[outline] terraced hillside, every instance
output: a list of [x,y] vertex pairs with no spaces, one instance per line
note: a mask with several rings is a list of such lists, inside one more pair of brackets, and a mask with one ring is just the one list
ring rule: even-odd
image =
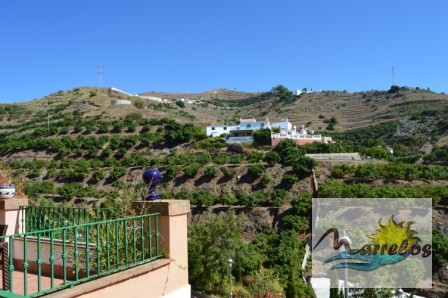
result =
[[[159,189],[162,197],[191,200],[197,214],[196,223],[201,223],[204,210],[210,206],[218,210],[238,209],[247,225],[238,228],[233,233],[247,251],[258,251],[261,256],[296,256],[286,263],[280,257],[273,263],[265,262],[263,267],[279,278],[278,282],[285,291],[308,291],[300,277],[301,269],[290,264],[299,264],[309,232],[310,195],[343,197],[347,196],[370,197],[379,196],[398,197],[432,197],[434,204],[434,228],[435,246],[434,276],[441,298],[446,289],[448,254],[448,228],[446,214],[448,181],[447,110],[446,95],[405,88],[391,90],[356,93],[336,92],[319,92],[293,96],[289,91],[279,86],[268,92],[253,95],[225,90],[216,97],[214,92],[197,95],[198,102],[189,104],[178,100],[187,94],[152,94],[169,100],[160,102],[137,96],[129,96],[109,89],[83,88],[57,92],[44,98],[21,104],[0,105],[0,145],[1,173],[10,173],[11,178],[31,199],[33,203],[46,204],[62,203],[90,206],[97,205],[117,207],[125,199],[141,199],[147,192],[140,178],[144,168],[152,166],[160,169],[165,179]],[[259,145],[226,145],[223,139],[206,137],[204,127],[208,124],[233,123],[241,117],[288,118],[295,125],[305,124],[311,128],[333,136],[336,142],[331,144],[309,144],[299,148],[291,142],[284,142],[275,148]],[[364,160],[347,164],[343,161],[317,162],[307,157],[304,153],[339,153],[360,152]],[[111,106],[112,99],[127,99],[130,105]],[[247,276],[257,274],[258,267],[247,265]],[[315,192],[313,170],[320,186],[319,193]],[[394,156],[385,149],[389,146],[394,149]],[[239,282],[243,284],[247,279],[241,275]],[[291,280],[300,281],[300,285],[290,284]],[[295,251],[285,253],[286,247]],[[334,120],[335,124],[331,129],[329,123]]]

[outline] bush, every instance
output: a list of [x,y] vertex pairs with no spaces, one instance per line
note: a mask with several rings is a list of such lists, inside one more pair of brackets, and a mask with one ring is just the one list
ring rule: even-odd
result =
[[264,161],[268,163],[269,165],[273,165],[279,163],[281,159],[279,154],[278,153],[274,151],[269,151],[271,152],[266,153],[264,159]]
[[175,178],[181,171],[181,168],[179,166],[175,165],[169,165],[165,173],[166,177],[171,180]]
[[187,177],[191,178],[195,176],[199,170],[200,168],[200,166],[198,165],[191,165],[189,166],[185,167],[183,171]]
[[236,170],[232,168],[225,167],[221,167],[220,169],[222,173],[223,173],[225,178],[229,179],[233,178],[236,174]]
[[283,218],[283,224],[285,229],[289,229],[293,230],[297,232],[305,232],[310,229],[309,228],[309,222],[308,218],[302,216],[288,215]]
[[432,238],[434,255],[433,258],[434,260],[436,265],[440,268],[444,266],[445,266],[448,261],[448,237],[444,235],[441,231],[437,230],[433,230],[433,234]]
[[293,168],[293,170],[295,174],[300,176],[304,176],[311,173],[313,169],[317,166],[317,161],[309,157],[305,156],[301,156],[296,158],[292,162],[291,160],[291,164]]
[[271,180],[267,175],[263,175],[260,180],[260,184],[264,186],[267,186],[271,181]]
[[265,155],[263,152],[255,151],[253,151],[246,156],[246,160],[250,163],[255,163],[263,160]]
[[229,194],[225,193],[221,193],[221,195],[219,197],[219,202],[220,202],[225,205],[234,205],[237,201],[237,199],[233,196]]
[[143,109],[145,106],[145,102],[141,99],[135,99],[133,103],[135,107],[137,107],[139,109]]
[[228,157],[225,155],[218,155],[213,158],[213,162],[217,164],[226,164],[228,161]]
[[263,165],[259,164],[253,164],[248,167],[247,174],[253,177],[259,178],[263,173],[265,173],[265,169]]
[[236,155],[231,156],[229,160],[229,163],[232,164],[239,164],[241,163],[243,159],[243,155],[239,154],[234,154]]
[[183,101],[177,100],[176,103],[176,105],[180,107],[181,108],[185,108],[185,103]]
[[291,201],[291,204],[294,211],[297,215],[306,217],[310,216],[312,207],[312,197],[310,193],[304,193],[299,196]]
[[275,189],[271,194],[271,201],[277,206],[281,206],[288,198],[288,194],[285,190],[281,189]]
[[113,167],[112,173],[111,173],[113,177],[117,179],[121,177],[126,174],[127,170],[123,167],[115,167],[114,169]]
[[281,183],[285,185],[286,187],[291,188],[295,182],[296,183],[298,180],[298,179],[296,175],[286,174],[284,174],[282,178]]
[[200,189],[202,190],[197,191],[193,197],[192,201],[192,205],[193,204],[200,206],[210,206],[214,204],[217,199],[213,194],[206,190]]
[[261,129],[254,132],[254,143],[256,146],[260,146],[271,145],[271,130],[266,128],[267,129]]
[[217,169],[213,167],[207,167],[206,169],[205,167],[204,173],[204,177],[205,177],[209,179],[213,179],[212,178],[216,177],[217,173],[218,173],[218,169]]
[[392,85],[388,92],[389,93],[396,93],[400,91],[400,87],[396,85]]
[[105,178],[106,174],[106,172],[104,170],[100,169],[95,171],[94,171],[91,177],[90,181],[93,183],[97,183],[104,178]]

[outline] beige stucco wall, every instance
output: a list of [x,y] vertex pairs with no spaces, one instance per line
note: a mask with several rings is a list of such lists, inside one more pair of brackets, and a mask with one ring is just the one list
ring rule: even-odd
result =
[[[11,235],[18,234],[22,232],[22,213],[19,206],[28,206],[28,199],[12,199],[0,199],[0,224],[4,224],[8,225],[6,235]],[[4,241],[9,242],[8,237]]]
[[[175,275],[173,271],[173,262],[170,263],[155,270],[142,275],[132,277],[132,278],[116,283],[108,285],[91,293],[87,293],[70,297],[89,298],[96,298],[127,297],[132,298],[147,297],[155,298],[168,296],[171,297],[190,297],[190,291],[186,292],[185,290],[189,290],[188,282],[185,284],[177,285]],[[60,294],[64,294],[62,291]]]
[[[302,145],[316,142],[328,144],[329,142],[330,141],[326,138],[321,138],[323,139],[290,139],[292,140],[298,145]],[[285,138],[274,138],[270,140],[273,147],[277,146],[279,143],[287,139]]]

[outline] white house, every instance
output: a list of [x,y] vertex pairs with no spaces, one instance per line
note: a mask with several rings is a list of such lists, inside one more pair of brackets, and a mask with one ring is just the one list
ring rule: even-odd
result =
[[264,121],[256,121],[256,119],[251,118],[249,119],[240,119],[240,123],[236,125],[208,126],[206,128],[206,135],[214,137],[223,135],[226,135],[226,143],[248,143],[253,142],[253,135],[255,131],[267,128],[267,129],[278,128],[279,132],[271,135],[272,145],[275,146],[284,139],[291,139],[295,142],[300,145],[308,143],[317,142],[327,143],[332,142],[331,137],[324,137],[319,134],[314,134],[313,130],[309,135],[307,128],[302,125],[302,126],[299,130],[289,122],[288,118],[274,122],[270,122],[268,118]]

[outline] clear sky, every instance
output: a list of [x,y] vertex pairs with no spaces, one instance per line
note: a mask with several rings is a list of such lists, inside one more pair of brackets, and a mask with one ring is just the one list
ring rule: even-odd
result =
[[448,0],[384,0],[366,1],[354,0],[251,0],[35,0],[0,0],[0,103],[29,100],[42,97],[54,92],[82,86],[99,86],[99,66],[103,65],[103,81],[105,87],[116,87],[132,93],[156,90],[167,92],[198,92],[218,88],[227,88],[245,91],[266,91],[280,83],[291,89],[306,88],[316,90],[340,90],[357,91],[389,88],[392,83],[392,67],[395,66],[395,81],[397,85],[429,88],[437,92],[448,92]]

